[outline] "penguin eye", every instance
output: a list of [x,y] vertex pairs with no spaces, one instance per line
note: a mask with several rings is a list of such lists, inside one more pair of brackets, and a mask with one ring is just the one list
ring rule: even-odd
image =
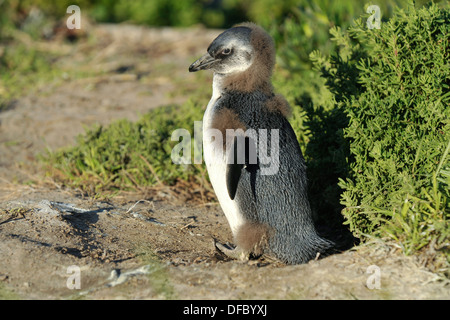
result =
[[227,48],[223,49],[221,53],[224,55],[229,55],[231,53],[231,49],[230,48]]

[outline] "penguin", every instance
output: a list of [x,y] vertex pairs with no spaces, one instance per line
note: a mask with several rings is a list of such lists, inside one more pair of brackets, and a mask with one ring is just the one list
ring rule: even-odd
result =
[[213,70],[213,93],[203,116],[203,145],[204,159],[210,180],[221,207],[228,221],[236,247],[215,242],[216,248],[231,258],[246,261],[252,257],[268,256],[286,264],[298,264],[305,263],[321,254],[322,256],[334,246],[333,242],[319,236],[315,228],[307,195],[307,181],[305,161],[293,129],[287,119],[290,114],[290,106],[283,96],[275,93],[271,81],[272,72],[275,64],[275,46],[272,38],[262,27],[250,22],[246,22],[235,26],[221,33],[209,46],[205,54],[189,66],[189,73],[208,69]]

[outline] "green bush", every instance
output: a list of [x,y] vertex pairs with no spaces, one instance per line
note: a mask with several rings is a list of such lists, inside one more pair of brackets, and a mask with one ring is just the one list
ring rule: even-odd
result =
[[[347,96],[354,84],[350,81],[340,88],[330,92],[333,88],[327,87],[325,79],[313,67],[315,60],[310,58],[310,54],[315,50],[320,51],[323,56],[327,56],[339,47],[339,41],[330,41],[330,28],[332,28],[331,37],[335,38],[333,31],[338,26],[342,29],[347,29],[355,19],[365,12],[369,4],[356,0],[350,0],[335,2],[325,1],[297,0],[294,5],[284,12],[285,18],[273,20],[268,26],[277,46],[277,61],[278,69],[274,76],[274,80],[277,91],[285,95],[293,107],[293,115],[291,122],[296,133],[307,163],[310,189],[310,201],[318,218],[329,224],[332,219],[337,225],[342,224],[340,198],[341,189],[338,185],[338,179],[347,175],[348,167],[347,163],[348,149],[342,131],[348,122],[346,115],[336,105],[335,100]],[[380,7],[383,22],[388,20],[392,15],[394,5],[404,6],[404,0],[389,1],[381,0],[376,2]]]
[[448,148],[450,142],[450,107],[449,79],[450,69],[448,52],[449,8],[440,9],[434,4],[428,8],[416,9],[411,5],[406,10],[398,9],[389,21],[382,23],[381,29],[367,29],[364,19],[359,19],[344,33],[338,28],[333,28],[334,41],[339,44],[338,52],[327,58],[316,51],[311,57],[321,70],[334,97],[335,109],[346,115],[349,124],[343,128],[343,137],[349,146],[347,178],[341,180],[343,212],[351,230],[359,237],[366,235],[389,236],[398,241],[407,254],[432,243],[437,248],[448,250],[450,206],[448,170],[450,163]]
[[[255,17],[270,29],[272,35],[277,45],[278,62],[283,67],[294,73],[312,69],[312,63],[308,55],[314,50],[319,50],[324,54],[329,54],[335,49],[336,43],[329,41],[329,29],[335,26],[339,26],[343,29],[349,27],[352,21],[364,13],[368,5],[357,0],[350,0],[335,2],[324,0],[317,1],[307,0],[297,0],[294,5],[289,6],[289,10],[285,10],[275,21],[265,23],[263,18]],[[386,20],[392,13],[392,9],[388,2],[392,5],[399,4],[405,1],[387,1],[383,0],[377,2],[383,15],[381,16]],[[267,3],[272,1],[266,0]]]
[[89,190],[94,187],[96,191],[145,187],[159,184],[172,185],[179,179],[187,181],[192,178],[202,179],[204,175],[204,168],[200,165],[179,165],[172,162],[171,155],[172,149],[178,142],[170,140],[174,130],[181,128],[188,130],[192,139],[191,147],[194,148],[194,122],[202,119],[203,110],[200,106],[190,101],[181,106],[170,106],[157,108],[144,115],[136,123],[125,119],[118,120],[105,127],[99,126],[86,130],[85,134],[78,136],[76,146],[67,148],[54,152],[50,152],[42,158],[48,165],[52,175],[67,184]]

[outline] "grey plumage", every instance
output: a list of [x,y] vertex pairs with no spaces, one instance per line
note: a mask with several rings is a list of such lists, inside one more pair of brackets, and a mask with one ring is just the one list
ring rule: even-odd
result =
[[[204,128],[234,129],[243,127],[258,133],[264,128],[267,138],[264,142],[270,155],[276,151],[271,142],[274,130],[278,130],[278,145],[277,172],[273,174],[263,174],[263,169],[272,164],[266,164],[257,152],[261,147],[261,136],[249,136],[239,141],[245,141],[245,161],[239,163],[234,159],[220,158],[221,163],[217,164],[205,155],[205,160],[214,188],[231,226],[237,247],[244,256],[252,253],[272,255],[288,264],[304,263],[331,248],[333,244],[318,235],[314,226],[307,194],[306,165],[294,132],[286,117],[287,104],[283,98],[273,93],[270,77],[274,62],[274,51],[272,39],[259,27],[253,24],[245,24],[226,31],[217,37],[208,48],[208,53],[191,65],[189,70],[213,69],[215,71],[213,96],[205,113]],[[223,145],[226,151],[238,147],[236,136],[233,143]],[[204,141],[205,153],[208,148],[214,148],[209,140]]]
[[[261,175],[261,163],[250,164],[245,167],[239,166],[236,162],[228,164],[229,167],[238,167],[241,172],[234,200],[248,221],[256,221],[267,225],[273,230],[272,235],[268,240],[268,251],[276,257],[286,263],[304,263],[316,256],[318,252],[323,252],[332,246],[331,242],[323,239],[317,235],[312,219],[307,193],[306,165],[294,132],[290,124],[281,113],[268,112],[264,105],[267,97],[259,92],[245,94],[233,92],[223,96],[218,103],[218,107],[227,106],[236,111],[240,120],[252,129],[267,129],[267,149],[271,152],[271,129],[279,129],[279,166],[278,173],[273,175]],[[259,150],[258,142],[253,149]]]

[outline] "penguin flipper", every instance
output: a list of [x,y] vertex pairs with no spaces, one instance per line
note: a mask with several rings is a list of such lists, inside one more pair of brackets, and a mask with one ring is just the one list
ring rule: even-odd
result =
[[229,196],[231,200],[234,200],[237,190],[238,183],[240,178],[241,172],[243,165],[228,165],[227,168],[227,188]]
[[253,139],[247,136],[243,137],[239,137],[235,136],[231,149],[231,152],[227,160],[226,181],[228,193],[231,199],[234,200],[237,191],[238,185],[241,175],[242,170],[244,167],[248,169],[257,166],[258,161],[257,156],[256,149],[256,145]]
[[236,193],[241,174],[241,171],[244,166],[244,163],[238,164],[238,138],[234,136],[234,140],[231,148],[231,152],[228,157],[226,172],[226,183],[229,196],[231,200],[234,200]]

